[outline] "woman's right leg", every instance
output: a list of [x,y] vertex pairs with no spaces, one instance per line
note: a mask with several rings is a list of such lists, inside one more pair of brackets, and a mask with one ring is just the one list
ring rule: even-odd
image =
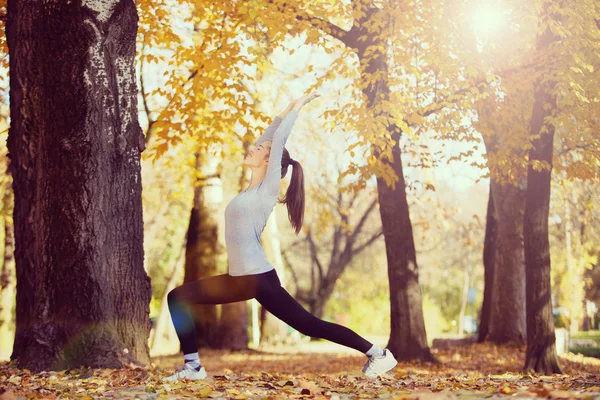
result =
[[167,297],[169,310],[180,342],[183,355],[197,352],[195,325],[188,307],[195,304],[222,304],[248,300],[256,296],[257,275],[239,276],[233,276],[225,274],[195,281],[184,284],[172,290]]

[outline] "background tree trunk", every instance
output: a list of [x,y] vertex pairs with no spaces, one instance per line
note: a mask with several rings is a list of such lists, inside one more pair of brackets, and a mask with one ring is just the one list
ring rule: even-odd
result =
[[[390,289],[391,327],[390,339],[387,346],[399,360],[433,360],[427,341],[422,308],[421,290],[419,286],[415,247],[403,172],[400,144],[401,130],[395,124],[390,124],[387,129],[391,135],[392,159],[383,161],[392,168],[398,178],[394,188],[388,185],[382,177],[377,178],[378,195],[383,233],[385,240]],[[395,119],[391,116],[387,116],[380,103],[389,100],[390,90],[387,83],[388,67],[386,60],[387,43],[384,39],[376,36],[366,28],[369,24],[369,20],[382,10],[375,8],[369,8],[359,26],[354,26],[350,32],[350,47],[357,47],[365,82],[369,82],[363,90],[368,100],[368,106],[374,113],[375,118],[387,117],[391,122]],[[369,55],[365,54],[367,49],[374,52]],[[374,76],[384,77],[373,81]],[[380,150],[374,148],[377,157]],[[367,40],[356,40],[361,36]]]
[[[214,343],[216,347],[223,349],[240,350],[247,349],[249,340],[248,331],[248,302],[244,301],[230,304],[220,305],[220,311],[219,322],[217,328],[217,337]],[[237,182],[231,187],[223,186],[222,193],[229,193],[234,195],[247,186],[249,182],[246,178],[243,167],[241,174],[237,168],[239,165],[232,169],[232,165],[228,164],[223,164],[224,168],[220,168],[224,177],[223,182]],[[218,259],[220,267],[219,273],[227,273],[227,255],[226,251],[220,251]],[[219,244],[220,248],[226,249],[223,229],[219,234]],[[224,226],[224,207],[219,212],[219,220],[222,226]],[[249,144],[244,142],[245,150],[247,151]],[[222,202],[221,203],[222,208],[227,205]]]
[[500,184],[492,178],[491,182],[494,205],[494,209],[497,214],[497,234],[495,243],[496,247],[493,281],[489,330],[487,339],[497,343],[525,340],[525,273],[523,239],[523,226],[524,192],[518,187],[510,183]]
[[495,269],[497,229],[498,217],[494,205],[492,184],[490,179],[490,187],[486,218],[486,225],[483,254],[484,274],[484,292],[482,306],[480,316],[480,322],[478,334],[478,341],[482,342],[486,340],[490,329],[490,319],[493,291],[493,280]]
[[219,337],[217,340],[217,347],[233,350],[243,350],[248,349],[249,336],[248,335],[248,320],[247,301],[222,305],[219,326]]
[[[398,359],[405,360],[413,359],[428,360],[434,359],[428,346],[423,316],[421,292],[418,280],[418,268],[408,204],[399,143],[402,132],[400,128],[392,123],[387,123],[387,130],[391,137],[388,145],[392,148],[393,158],[389,160],[381,160],[394,171],[398,178],[395,187],[391,187],[381,178],[377,179],[378,195],[388,262],[388,275],[390,283],[391,323],[391,332],[388,346],[394,353]],[[297,20],[308,20],[318,29],[335,37],[351,49],[355,49],[359,60],[362,77],[362,90],[367,98],[368,107],[376,119],[394,121],[395,117],[382,106],[389,101],[390,88],[387,82],[389,70],[386,58],[388,54],[388,42],[386,37],[376,35],[375,28],[384,18],[378,20],[378,13],[386,13],[388,10],[356,2],[353,7],[362,16],[355,20],[351,29],[347,31],[331,23],[321,24],[322,20],[305,14],[304,10],[291,6],[284,5],[288,12],[295,12]],[[373,148],[373,153],[379,160],[378,148]]]
[[[279,230],[277,224],[277,206],[273,211],[267,222],[266,228],[262,235],[262,242],[268,259],[273,261],[273,265],[276,270],[281,282],[284,287],[286,286],[279,235]],[[262,306],[260,309],[260,340],[261,344],[276,344],[284,342],[288,339],[288,326],[282,321],[275,317]]]
[[[391,319],[391,330],[388,348],[401,360],[419,359],[429,361],[433,360],[427,341],[422,308],[421,290],[418,279],[418,269],[416,261],[416,254],[405,189],[405,183],[401,166],[400,149],[397,144],[393,149],[394,159],[393,167],[399,178],[395,188],[389,187],[381,178],[377,178],[381,218],[386,247],[390,293]],[[394,135],[394,141],[398,144],[400,133]]]
[[140,165],[143,137],[137,118],[137,93],[134,64],[138,12],[132,0],[93,0],[82,2],[33,3],[20,0],[9,0],[8,5],[7,37],[10,53],[10,72],[11,124],[8,141],[15,200],[14,220],[16,249],[15,254],[17,277],[16,334],[12,357],[20,367],[35,371],[85,366],[118,368],[132,361],[148,362],[150,281],[143,268],[143,232]]
[[[557,360],[555,341],[556,341],[552,308],[550,275],[551,265],[548,226],[553,148],[553,140],[555,127],[544,120],[552,114],[556,106],[556,97],[552,94],[553,86],[551,82],[540,79],[536,83],[531,125],[532,147],[529,154],[529,162],[524,223],[527,296],[527,343],[525,369],[544,374],[561,373]],[[538,39],[537,48],[543,51],[555,40],[548,29]],[[536,162],[546,162],[550,168],[539,169],[532,166]]]
[[[190,215],[190,220],[187,233],[186,244],[184,284],[217,275],[218,271],[217,265],[218,247],[218,222],[216,218],[219,211],[217,200],[210,194],[210,190],[207,186],[209,183],[204,173],[207,168],[202,165],[200,154],[196,153],[196,164],[195,173],[203,176],[195,183],[193,205]],[[215,347],[217,343],[218,318],[216,305],[194,305],[191,311],[194,318],[198,347]]]

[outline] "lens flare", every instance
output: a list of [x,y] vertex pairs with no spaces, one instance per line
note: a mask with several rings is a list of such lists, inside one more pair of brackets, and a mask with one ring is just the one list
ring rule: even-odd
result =
[[488,39],[496,35],[506,27],[507,10],[497,5],[486,4],[482,4],[473,9],[472,21],[475,33],[479,39]]

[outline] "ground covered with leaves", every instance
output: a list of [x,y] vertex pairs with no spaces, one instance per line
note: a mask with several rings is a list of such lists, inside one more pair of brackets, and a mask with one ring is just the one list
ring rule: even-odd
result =
[[282,399],[289,398],[324,399],[385,398],[433,400],[487,398],[535,398],[600,400],[600,360],[579,355],[568,355],[559,359],[564,375],[536,376],[520,372],[524,363],[524,347],[498,346],[487,344],[477,344],[468,346],[434,351],[440,363],[401,363],[390,373],[375,380],[365,378],[360,371],[365,360],[363,356],[334,353],[246,352],[233,352],[205,351],[201,353],[203,364],[209,372],[209,379],[201,382],[166,384],[159,379],[173,372],[175,366],[181,362],[180,356],[155,358],[152,366],[145,368],[133,366],[120,370],[83,368],[64,371],[33,374],[8,363],[0,363],[0,399],[57,399],[62,398],[97,399],[170,399],[193,398],[228,399]]

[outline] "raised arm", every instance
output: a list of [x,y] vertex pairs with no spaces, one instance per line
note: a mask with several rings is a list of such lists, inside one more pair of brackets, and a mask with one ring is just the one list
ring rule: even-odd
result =
[[272,141],[274,134],[287,114],[293,109],[295,102],[296,101],[292,101],[288,106],[280,115],[276,116],[260,138],[256,141],[255,146],[257,147],[264,142],[268,141]]
[[315,94],[311,94],[302,97],[290,104],[292,107],[289,111],[286,110],[287,114],[274,134],[272,139],[268,165],[265,177],[263,182],[263,186],[268,194],[275,196],[279,195],[279,189],[281,178],[281,163],[283,151],[288,138],[301,108],[308,103],[320,95]]
[[275,196],[279,195],[279,189],[281,178],[281,163],[283,151],[284,148],[298,114],[298,110],[292,109],[282,121],[278,128],[274,133],[271,145],[269,160],[265,177],[262,185],[268,194]]
[[259,138],[256,142],[255,145],[257,147],[266,141],[272,141],[275,132],[280,125],[282,121],[282,119],[280,116],[276,116],[269,126],[267,128],[265,131]]

